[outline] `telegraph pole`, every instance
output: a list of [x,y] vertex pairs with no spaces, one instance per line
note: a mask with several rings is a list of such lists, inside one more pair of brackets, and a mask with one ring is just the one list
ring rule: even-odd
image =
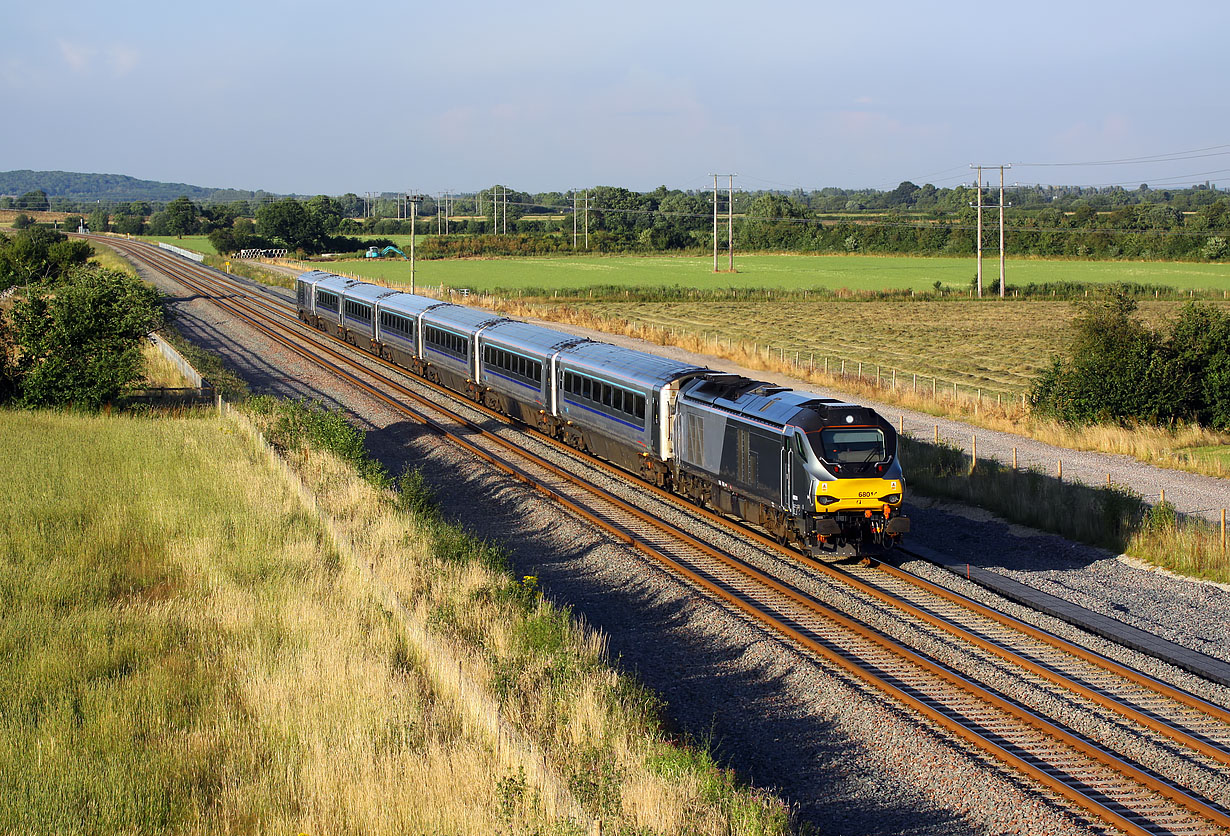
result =
[[1000,166],[999,222],[1000,234],[1000,269],[999,292],[1001,300],[1005,295],[1005,237],[1004,214],[1006,205],[1004,198],[1004,172],[1005,168],[1011,168],[1010,164]]
[[577,221],[577,193],[574,188],[572,191],[572,204],[573,226],[573,249],[576,250],[577,246],[577,236],[578,232]]
[[977,170],[977,269],[976,273],[977,279],[977,293],[978,299],[982,297],[982,188],[982,180],[981,176],[982,166],[974,166]]
[[[718,272],[718,179],[721,175],[713,174],[714,181],[713,190],[713,273]],[[729,269],[733,273],[733,180],[734,174],[728,174],[729,181],[728,188],[728,209],[727,213],[728,227],[728,239]]]
[[734,174],[729,174],[728,187],[728,272],[734,273],[733,260],[733,180]]
[[410,265],[410,293],[415,294],[415,251],[417,208],[418,202],[423,198],[416,194],[407,194],[407,201],[409,204],[411,220]]
[[588,220],[589,216],[589,212],[590,200],[588,196],[588,190],[585,190],[584,195],[584,228],[585,248],[588,252],[589,246],[589,224]]
[[[1011,164],[1002,164],[998,166],[1000,171],[999,212],[999,229],[1000,233],[999,250],[1000,261],[999,280],[999,294],[1002,299],[1005,295],[1005,238],[1004,215],[1005,206],[1004,195],[1004,171],[1011,168]],[[982,279],[982,212],[983,208],[981,171],[984,166],[971,164],[970,168],[975,168],[978,174],[977,195],[977,209],[978,213],[977,232],[977,295],[981,299],[983,286]]]

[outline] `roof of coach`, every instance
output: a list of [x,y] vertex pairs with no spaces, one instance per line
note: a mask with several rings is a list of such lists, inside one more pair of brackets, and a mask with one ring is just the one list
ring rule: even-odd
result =
[[434,306],[449,305],[433,298],[402,292],[398,292],[379,300],[379,310],[385,310],[413,317]]
[[297,281],[313,284],[334,274],[318,270],[312,270],[301,273],[297,277]]
[[545,357],[566,346],[584,341],[584,338],[538,325],[515,320],[506,319],[495,323],[483,332],[483,340],[499,343],[514,349],[518,349]]
[[469,333],[484,325],[501,320],[502,316],[493,312],[477,308],[473,308],[457,305],[446,305],[426,312],[421,320],[425,323],[430,323],[447,326]]
[[398,292],[390,288],[366,283],[359,283],[346,288],[344,294],[345,298],[365,301],[370,303],[380,298],[391,295]]
[[559,359],[570,367],[584,370],[606,378],[617,378],[651,387],[658,386],[686,375],[708,371],[703,367],[601,342],[584,342],[565,349]]
[[323,289],[334,292],[339,294],[347,288],[357,283],[357,280],[343,277],[331,274],[327,274],[314,285],[318,289]]

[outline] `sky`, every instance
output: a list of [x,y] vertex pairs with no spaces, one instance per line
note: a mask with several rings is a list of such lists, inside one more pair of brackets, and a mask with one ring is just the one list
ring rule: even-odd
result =
[[531,193],[603,185],[704,189],[720,173],[743,189],[892,188],[904,180],[946,186],[974,182],[973,163],[994,168],[983,177],[998,184],[998,165],[1011,163],[1007,183],[1179,187],[1207,181],[1230,186],[1230,2],[1217,1],[1039,0],[1030,3],[666,0],[470,2],[246,2],[174,3],[125,0],[38,3],[0,0],[0,168],[109,173],[203,186],[304,194],[381,191],[472,192],[498,183]]

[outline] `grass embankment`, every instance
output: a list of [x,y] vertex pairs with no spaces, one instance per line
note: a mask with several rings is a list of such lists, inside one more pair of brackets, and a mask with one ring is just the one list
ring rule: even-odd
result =
[[[0,565],[0,671],[0,831],[26,833],[323,832],[583,832],[586,825],[552,817],[533,773],[512,768],[516,745],[491,741],[470,706],[443,688],[410,639],[410,630],[375,601],[370,583],[344,555],[261,450],[230,421],[211,417],[182,420],[0,411],[7,476],[0,490],[0,525],[6,533]],[[272,409],[269,422],[307,430],[281,434],[307,483],[320,491],[320,508],[371,560],[414,617],[431,624],[501,698],[502,711],[548,752],[550,764],[590,815],[600,815],[615,828],[653,832],[772,833],[786,829],[781,806],[738,788],[701,753],[667,743],[655,725],[653,699],[603,666],[600,641],[507,574],[498,554],[444,524],[421,491],[410,493],[402,511],[393,495],[362,481],[336,456],[297,445],[296,436],[342,437],[341,426]]]
[[229,259],[216,255],[206,255],[204,263],[208,266],[261,283],[274,286],[293,289],[295,285],[295,280],[293,276],[276,270],[261,266],[260,262],[233,258]]
[[178,237],[171,235],[141,235],[132,237],[132,239],[156,245],[160,242],[208,255],[218,255],[217,251],[206,235],[187,235]]

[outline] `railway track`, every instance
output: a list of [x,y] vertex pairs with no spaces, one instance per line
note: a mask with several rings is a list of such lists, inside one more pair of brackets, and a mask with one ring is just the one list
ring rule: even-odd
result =
[[[805,558],[759,533],[635,480],[607,464],[535,435],[535,445],[551,444],[578,464],[564,468],[527,449],[526,433],[509,427],[503,418],[464,399],[451,407],[418,378],[300,324],[293,309],[214,272],[144,245],[104,239],[110,245],[210,297],[225,310],[309,361],[321,364],[389,406],[451,438],[453,442],[528,484],[651,558],[704,593],[777,634],[839,676],[871,686],[1039,784],[1080,811],[1126,833],[1230,833],[1226,768],[1230,763],[1230,711],[890,566],[834,566]],[[707,533],[691,536],[657,518],[652,503],[667,503],[685,510]],[[754,544],[765,557],[752,561],[714,544],[733,539]],[[840,604],[854,598],[874,615],[851,618]],[[597,486],[623,480],[624,489]]]

